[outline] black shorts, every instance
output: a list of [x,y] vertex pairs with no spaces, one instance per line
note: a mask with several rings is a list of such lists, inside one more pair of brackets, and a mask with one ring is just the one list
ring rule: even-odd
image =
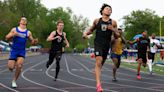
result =
[[144,63],[148,62],[147,61],[146,53],[140,52],[136,53],[138,54],[138,59],[142,59],[143,64]]
[[50,50],[49,56],[50,57],[48,58],[53,60],[55,58],[60,60],[62,56],[62,51],[56,51]]
[[149,52],[148,55],[148,59],[152,59],[154,62],[155,53],[153,53]]
[[95,56],[101,56],[106,59],[109,51],[109,46],[104,47],[96,46],[98,45],[94,46],[94,50]]

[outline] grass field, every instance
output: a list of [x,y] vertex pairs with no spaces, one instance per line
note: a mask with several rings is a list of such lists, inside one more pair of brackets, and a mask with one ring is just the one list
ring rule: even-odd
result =
[[[122,62],[120,67],[128,68],[129,70],[129,68],[137,71],[137,67],[138,63],[136,62],[124,62],[123,60],[124,60],[126,59],[122,59],[122,60]],[[163,66],[159,66],[155,64],[153,66],[153,73],[160,75],[164,75],[164,64]],[[148,67],[143,68],[145,67],[141,67],[141,71],[145,73],[149,73]],[[155,62],[160,61],[160,57],[158,52],[156,55]],[[107,63],[112,64],[114,63],[110,60],[112,59],[110,59],[105,62]],[[88,55],[86,55],[84,56],[90,58],[90,56]],[[135,57],[134,56],[134,58],[135,58]],[[164,62],[164,61],[163,60],[163,62]]]

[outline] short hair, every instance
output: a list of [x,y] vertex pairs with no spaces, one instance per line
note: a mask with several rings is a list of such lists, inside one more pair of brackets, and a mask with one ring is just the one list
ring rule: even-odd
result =
[[25,20],[27,23],[27,18],[25,17],[21,17],[20,21],[23,20]]
[[143,30],[142,33],[145,32],[149,32],[147,30]]
[[64,25],[64,23],[60,18],[57,22],[57,26],[59,23],[63,23]]
[[111,6],[107,4],[103,4],[100,10],[100,14],[102,15],[102,11],[103,11],[105,7],[110,7],[112,10],[112,7]]

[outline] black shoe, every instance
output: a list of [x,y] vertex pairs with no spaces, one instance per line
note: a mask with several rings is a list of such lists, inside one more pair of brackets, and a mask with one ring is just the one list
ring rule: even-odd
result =
[[113,82],[117,82],[117,79],[115,78],[112,79]]
[[154,72],[150,71],[150,75],[153,75],[153,73]]
[[47,62],[46,67],[47,68],[49,68],[49,64]]
[[54,78],[54,81],[57,81],[57,78]]

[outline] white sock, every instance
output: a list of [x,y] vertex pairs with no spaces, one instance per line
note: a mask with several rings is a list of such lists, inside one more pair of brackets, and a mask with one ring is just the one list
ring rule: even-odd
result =
[[149,59],[147,63],[148,65],[149,71],[152,72],[152,59],[151,59],[150,60]]

